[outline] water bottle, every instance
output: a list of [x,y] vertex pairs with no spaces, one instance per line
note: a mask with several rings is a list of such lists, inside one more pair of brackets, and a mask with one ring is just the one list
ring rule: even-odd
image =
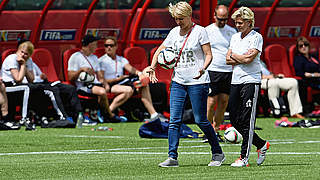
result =
[[93,128],[90,130],[95,131],[111,131],[114,129],[104,126],[102,126],[97,128]]
[[78,116],[76,127],[78,128],[82,128],[82,125],[84,120],[82,112],[80,112]]

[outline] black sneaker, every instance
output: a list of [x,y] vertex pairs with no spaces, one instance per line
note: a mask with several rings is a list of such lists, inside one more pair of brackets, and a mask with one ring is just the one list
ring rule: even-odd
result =
[[29,118],[27,118],[24,124],[26,127],[26,129],[24,130],[29,131],[30,130],[31,131],[35,131],[36,129],[36,125],[29,120]]
[[0,123],[0,130],[19,130],[20,128],[20,126],[15,124],[14,122],[8,122],[10,121],[6,122],[1,120]]

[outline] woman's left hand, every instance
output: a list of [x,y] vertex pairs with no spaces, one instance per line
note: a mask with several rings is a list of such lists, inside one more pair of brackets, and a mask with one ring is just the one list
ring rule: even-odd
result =
[[199,70],[199,74],[195,77],[192,79],[199,79],[205,72],[205,70],[203,68]]

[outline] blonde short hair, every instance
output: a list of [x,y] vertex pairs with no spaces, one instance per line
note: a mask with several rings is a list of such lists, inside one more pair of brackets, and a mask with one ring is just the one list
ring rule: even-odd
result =
[[30,56],[32,55],[34,50],[34,46],[30,41],[26,41],[26,42],[21,43],[18,48],[18,50],[23,49],[21,48],[26,48]]
[[185,17],[191,17],[192,13],[192,8],[187,2],[181,1],[177,3],[178,4],[172,5],[170,2],[168,9],[169,7],[169,12],[173,18],[174,17],[182,16]]
[[236,20],[237,17],[239,17],[243,19],[244,20],[249,20],[253,23],[251,23],[251,28],[253,28],[255,23],[254,17],[254,13],[253,12],[250,8],[246,7],[241,7],[233,13],[231,17],[234,20]]

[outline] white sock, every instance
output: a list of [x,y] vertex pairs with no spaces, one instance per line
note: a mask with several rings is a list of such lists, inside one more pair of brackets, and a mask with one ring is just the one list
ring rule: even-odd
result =
[[158,114],[156,111],[155,113],[151,114],[150,117],[151,119],[155,118]]

